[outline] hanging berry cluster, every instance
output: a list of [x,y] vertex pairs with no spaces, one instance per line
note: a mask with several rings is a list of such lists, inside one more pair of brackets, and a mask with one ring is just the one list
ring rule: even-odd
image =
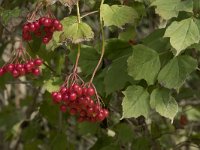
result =
[[[109,115],[109,111],[106,109],[102,108],[101,104],[100,103],[99,97],[94,86],[89,84],[84,84],[83,80],[76,74],[72,73],[67,79],[61,87],[59,91],[53,92],[52,93],[52,98],[54,103],[60,105],[60,109],[63,113],[68,111],[70,115],[76,116],[78,120],[78,122],[88,121],[89,122],[98,122],[102,121]],[[78,82],[82,82],[81,84]]]
[[33,22],[29,22],[24,24],[23,26],[22,33],[23,40],[27,41],[31,41],[32,39],[32,35],[33,35],[42,39],[42,42],[45,44],[49,43],[49,42],[52,38],[54,32],[57,31],[62,31],[63,27],[59,20],[53,18],[45,17],[41,17],[40,19]]
[[40,71],[39,66],[41,66],[43,62],[42,59],[38,58],[32,59],[30,55],[27,52],[22,46],[22,43],[19,48],[15,49],[12,54],[12,58],[2,67],[0,69],[0,76],[4,75],[5,73],[9,73],[15,78],[29,74],[32,74],[36,76],[40,75]]

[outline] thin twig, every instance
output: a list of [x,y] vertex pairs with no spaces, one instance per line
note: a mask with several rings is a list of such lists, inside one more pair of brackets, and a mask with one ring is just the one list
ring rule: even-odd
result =
[[90,12],[89,12],[81,16],[81,19],[88,16],[99,12],[98,10]]
[[[105,51],[105,37],[103,25],[103,21],[101,17],[100,18],[100,23],[102,38],[102,44],[101,55],[96,67],[95,68],[93,72],[92,76],[89,83],[91,84],[93,82],[94,76],[95,76],[98,69],[103,59],[103,58]],[[102,0],[101,3],[102,6],[104,2],[104,0]]]

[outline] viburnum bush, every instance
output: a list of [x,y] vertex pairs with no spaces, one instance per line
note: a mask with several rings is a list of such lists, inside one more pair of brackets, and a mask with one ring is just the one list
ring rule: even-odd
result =
[[200,93],[200,75],[199,70],[200,58],[200,0],[72,0],[7,0],[0,2],[1,6],[0,11],[0,117],[0,150],[39,150],[148,150],[171,150],[176,149],[195,150],[200,149]]

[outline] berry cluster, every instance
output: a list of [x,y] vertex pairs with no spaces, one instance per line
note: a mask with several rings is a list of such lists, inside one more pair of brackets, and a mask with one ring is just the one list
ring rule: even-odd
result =
[[47,44],[52,38],[54,32],[57,31],[62,31],[63,26],[62,25],[59,20],[51,18],[45,17],[41,17],[40,19],[35,21],[35,22],[30,23],[26,23],[23,25],[23,29],[22,36],[25,41],[29,41],[32,40],[32,34],[38,37],[41,37],[44,44]]
[[36,76],[40,75],[40,71],[39,66],[41,66],[43,62],[41,58],[32,59],[29,54],[28,54],[24,48],[21,47],[17,49],[13,52],[15,53],[11,59],[10,59],[8,63],[7,63],[2,67],[0,67],[0,76],[4,75],[6,73],[11,73],[14,78],[19,78],[17,77],[23,76],[27,74],[32,74]]
[[27,61],[24,63],[9,63],[4,66],[5,67],[0,68],[0,76],[4,75],[6,73],[11,73],[14,78],[15,78],[26,75],[27,74],[31,73],[36,76],[40,75],[40,71],[39,66],[43,65],[42,64],[42,60],[38,58],[35,59]]
[[109,111],[106,109],[102,108],[100,104],[98,102],[94,102],[93,97],[95,96],[95,92],[94,88],[90,87],[88,87],[74,83],[70,86],[69,87],[65,86],[62,86],[58,92],[52,92],[52,96],[53,102],[60,105],[60,110],[63,112],[69,111],[70,115],[76,115],[78,118],[78,122],[88,121],[91,122],[98,122],[102,121],[109,115]]

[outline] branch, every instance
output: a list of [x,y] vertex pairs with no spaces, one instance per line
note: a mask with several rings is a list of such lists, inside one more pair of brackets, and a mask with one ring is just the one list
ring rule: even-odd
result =
[[196,100],[190,99],[192,100],[184,100],[180,101],[179,105],[182,106],[189,106],[187,105],[195,106],[199,106],[200,104],[200,100]]
[[99,12],[98,10],[90,12],[89,12],[81,16],[81,19],[88,16]]

